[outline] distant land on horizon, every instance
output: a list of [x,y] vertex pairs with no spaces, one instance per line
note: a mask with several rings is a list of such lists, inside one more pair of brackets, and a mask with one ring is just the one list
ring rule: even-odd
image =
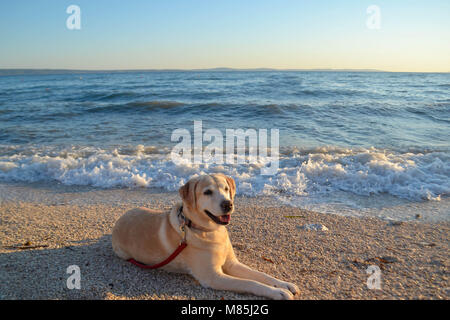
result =
[[219,72],[249,71],[300,71],[323,72],[390,72],[386,71],[371,69],[286,69],[264,68],[231,68],[220,67],[216,68],[192,69],[115,69],[107,70],[79,69],[41,69],[19,68],[0,68],[0,76],[13,75],[27,75],[50,74],[71,74],[94,73],[109,73],[142,72]]
[[45,69],[13,68],[0,68],[0,76],[17,75],[28,75],[51,74],[75,74],[98,73],[115,73],[138,72],[221,72],[250,71],[256,72],[273,71],[291,71],[314,72],[379,72],[402,73],[450,73],[448,72],[404,72],[388,71],[373,69],[332,69],[326,68],[320,69],[287,69],[265,68],[233,68],[219,67],[217,68],[193,69],[115,69],[107,70],[79,69]]

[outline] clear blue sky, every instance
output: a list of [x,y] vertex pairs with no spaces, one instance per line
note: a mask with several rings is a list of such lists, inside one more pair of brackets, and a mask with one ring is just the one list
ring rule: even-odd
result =
[[[204,68],[221,67],[248,68],[264,67],[279,68],[365,68],[395,71],[450,71],[450,0],[385,0],[381,1],[347,0],[314,1],[310,0],[82,0],[44,0],[26,1],[0,1],[0,68],[47,68],[114,69]],[[81,8],[81,30],[70,30],[66,28],[67,13],[66,8],[73,3]],[[366,12],[367,7],[373,4],[380,8],[381,18],[380,29],[375,30],[367,28],[366,23],[369,16]]]

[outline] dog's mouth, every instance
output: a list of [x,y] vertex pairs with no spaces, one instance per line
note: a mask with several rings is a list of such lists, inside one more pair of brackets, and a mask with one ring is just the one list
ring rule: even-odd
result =
[[216,223],[222,225],[227,225],[230,221],[231,217],[232,216],[228,214],[224,215],[216,216],[212,214],[212,213],[207,210],[205,210],[205,213]]

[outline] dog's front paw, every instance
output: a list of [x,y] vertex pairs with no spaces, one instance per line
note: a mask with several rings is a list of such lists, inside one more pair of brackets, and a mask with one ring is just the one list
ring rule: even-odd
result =
[[298,286],[292,283],[285,282],[285,284],[288,290],[294,295],[298,295],[300,292],[299,288],[298,287]]
[[273,288],[272,293],[271,291],[270,298],[271,298],[275,300],[293,300],[293,296],[291,292],[289,290],[282,288]]
[[296,295],[300,293],[300,291],[298,287],[294,284],[288,282],[280,281],[275,285],[275,287],[280,288],[286,289],[287,290],[294,295]]

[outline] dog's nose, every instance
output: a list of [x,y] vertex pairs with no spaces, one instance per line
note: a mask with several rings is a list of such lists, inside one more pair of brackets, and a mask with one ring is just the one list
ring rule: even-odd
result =
[[226,213],[232,210],[233,206],[233,203],[229,200],[225,200],[221,203],[221,207],[223,211],[224,212]]

